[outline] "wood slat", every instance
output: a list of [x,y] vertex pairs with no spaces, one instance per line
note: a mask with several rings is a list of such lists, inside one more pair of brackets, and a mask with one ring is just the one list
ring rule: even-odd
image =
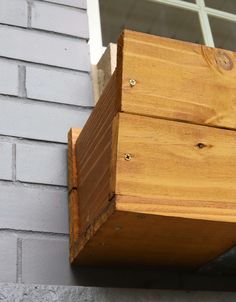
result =
[[111,169],[112,167],[112,147],[114,143],[113,141],[116,136],[113,132],[117,131],[117,127],[113,126],[113,120],[115,116],[120,109],[120,105],[118,95],[120,90],[118,87],[116,73],[114,73],[99,101],[93,111],[82,132],[77,141],[76,149],[78,178],[79,221],[80,239],[86,238],[86,241],[93,233],[91,227],[99,223],[100,216],[104,214],[108,209],[114,194],[114,192]]
[[140,214],[123,211],[116,211],[94,235],[81,252],[76,262],[81,265],[124,266],[128,267],[147,266],[154,268],[168,269],[193,270],[200,267],[230,248],[236,243],[236,223],[228,223],[170,217],[165,217],[157,215],[145,214]]
[[69,220],[70,242],[70,258],[71,262],[74,260],[76,253],[78,243],[79,233],[79,215],[78,206],[77,183],[77,178],[76,155],[76,142],[82,130],[78,128],[71,128],[68,133],[68,198],[69,216]]
[[75,148],[76,146],[76,142],[82,130],[83,129],[75,128],[71,128],[68,134],[68,187],[69,193],[72,189],[76,189],[77,187],[77,175],[76,158],[75,154],[76,152]]
[[78,248],[79,232],[79,218],[78,199],[78,194],[76,189],[72,189],[74,190],[71,190],[68,197],[69,203],[69,222],[70,242],[70,261],[73,262],[77,253]]
[[[142,115],[185,121],[200,124],[231,128],[236,129],[236,70],[235,66],[236,62],[236,54],[230,51],[217,49],[195,44],[129,31],[125,31],[118,43],[118,68],[122,73],[122,111]],[[134,87],[130,87],[129,79],[135,79],[137,83]]]
[[[222,129],[190,124],[120,113],[119,122],[118,151],[117,159],[116,194],[127,197],[117,199],[117,206],[119,210],[170,216],[175,216],[199,219],[228,221],[236,222],[236,165],[236,132]],[[133,156],[130,161],[125,160],[124,156],[127,152]]]

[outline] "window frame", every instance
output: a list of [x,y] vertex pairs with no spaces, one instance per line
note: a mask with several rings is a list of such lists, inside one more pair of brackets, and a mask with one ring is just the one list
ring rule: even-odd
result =
[[[192,3],[181,0],[143,0],[148,1],[160,3],[167,5],[172,6],[183,9],[196,12],[198,15],[201,29],[205,45],[212,47],[215,46],[212,32],[209,20],[209,16],[212,16],[236,23],[236,14],[232,14],[224,11],[211,8],[206,6],[204,0],[195,0],[197,3]],[[99,0],[87,0],[87,6],[89,26],[90,39],[89,40],[91,60],[91,64],[96,64],[102,55],[106,48],[102,43],[102,36],[99,4]]]

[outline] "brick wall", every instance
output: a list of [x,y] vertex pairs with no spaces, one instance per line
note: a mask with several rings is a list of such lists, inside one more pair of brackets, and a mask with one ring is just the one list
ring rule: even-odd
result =
[[67,133],[70,127],[82,127],[89,116],[93,102],[90,77],[90,63],[88,45],[88,24],[85,0],[0,0],[0,186],[0,282],[36,283],[49,284],[76,284],[76,280],[70,268],[68,260],[68,218],[67,195]]
[[[199,289],[235,290],[235,278],[217,276],[209,277],[158,272],[154,270],[134,269],[99,269],[95,268],[71,269],[68,259],[68,216],[67,193],[67,133],[70,127],[82,127],[90,114],[93,103],[90,75],[90,65],[88,45],[88,27],[86,5],[86,0],[0,0],[0,282],[11,282],[12,284],[0,284],[0,301],[65,301],[174,301],[193,301],[235,301],[235,294],[213,293],[156,292],[148,291],[142,292],[134,290],[99,289],[75,287],[53,287],[48,285],[52,284],[63,285],[90,285],[103,286],[187,289]],[[47,284],[47,286],[24,285],[30,283]]]

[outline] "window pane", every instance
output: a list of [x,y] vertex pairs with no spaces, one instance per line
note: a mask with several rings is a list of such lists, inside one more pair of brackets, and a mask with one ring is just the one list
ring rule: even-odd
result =
[[212,8],[224,11],[231,13],[236,14],[236,1],[234,0],[205,0],[205,5]]
[[231,50],[236,51],[236,23],[234,22],[227,21],[222,19],[210,16],[209,18],[215,44],[216,47],[227,49]]
[[177,39],[199,43],[203,43],[200,25],[197,13],[185,10],[175,7],[161,4],[156,2],[141,0],[100,0],[100,7],[103,42],[104,47],[111,42],[115,42],[124,28],[147,33],[164,36]]

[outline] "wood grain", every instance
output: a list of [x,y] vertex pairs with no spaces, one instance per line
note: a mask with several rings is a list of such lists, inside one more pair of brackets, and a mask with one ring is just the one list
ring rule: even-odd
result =
[[[174,268],[190,270],[195,269],[213,259],[236,244],[236,131],[236,68],[236,54],[232,52],[208,47],[129,31],[125,31],[118,44],[117,68],[105,89],[76,143],[77,185],[71,181],[70,214],[76,225],[71,225],[71,261],[80,265],[140,265],[165,268]],[[75,171],[73,161],[69,160],[70,170]],[[129,85],[132,78],[137,82],[134,86]]]
[[[160,117],[169,119],[229,128],[236,129],[236,70],[235,66],[236,62],[236,54],[230,51],[213,48],[191,43],[129,31],[125,31],[121,37],[118,44],[118,63],[117,68],[122,72],[122,111],[124,112],[156,117]],[[129,80],[134,78],[137,83],[134,87],[130,87]]]
[[77,176],[76,157],[76,142],[82,130],[83,129],[75,128],[71,128],[68,133],[68,187],[69,193],[72,189],[76,189],[77,187]]
[[79,220],[79,227],[81,239],[84,235],[86,238],[93,232],[87,230],[99,220],[99,218],[109,206],[109,204],[113,197],[114,192],[114,188],[111,187],[111,181],[112,153],[113,137],[115,138],[113,131],[118,131],[111,125],[115,116],[120,109],[120,105],[117,100],[118,90],[116,74],[115,72],[111,79],[83,129],[77,141],[76,148],[78,179]]
[[111,77],[116,68],[117,56],[117,48],[116,44],[110,43],[107,47],[104,53],[101,58],[97,64],[97,65],[93,66],[93,77],[94,95],[95,103],[98,101]]
[[79,217],[78,200],[78,196],[77,189],[72,189],[70,192],[68,197],[69,201],[69,222],[70,242],[70,261],[73,262],[77,253],[78,248],[79,232]]
[[216,257],[236,244],[236,224],[201,220],[167,217],[155,215],[134,213],[122,211],[116,211],[101,227],[84,247],[77,259],[77,264],[82,265],[113,266],[148,266],[154,268],[188,270],[195,270]]
[[78,243],[79,233],[79,215],[78,206],[77,183],[77,178],[76,155],[76,142],[82,130],[78,128],[71,128],[68,133],[68,198],[69,216],[69,220],[70,242],[70,261],[74,260]]
[[[125,199],[118,197],[117,204],[118,209],[136,212],[162,215],[236,222],[236,165],[236,132],[232,131],[209,127],[133,115],[121,113],[119,119],[118,153],[117,160],[116,195],[125,195]],[[132,160],[126,161],[123,156],[127,153],[132,154]]]

